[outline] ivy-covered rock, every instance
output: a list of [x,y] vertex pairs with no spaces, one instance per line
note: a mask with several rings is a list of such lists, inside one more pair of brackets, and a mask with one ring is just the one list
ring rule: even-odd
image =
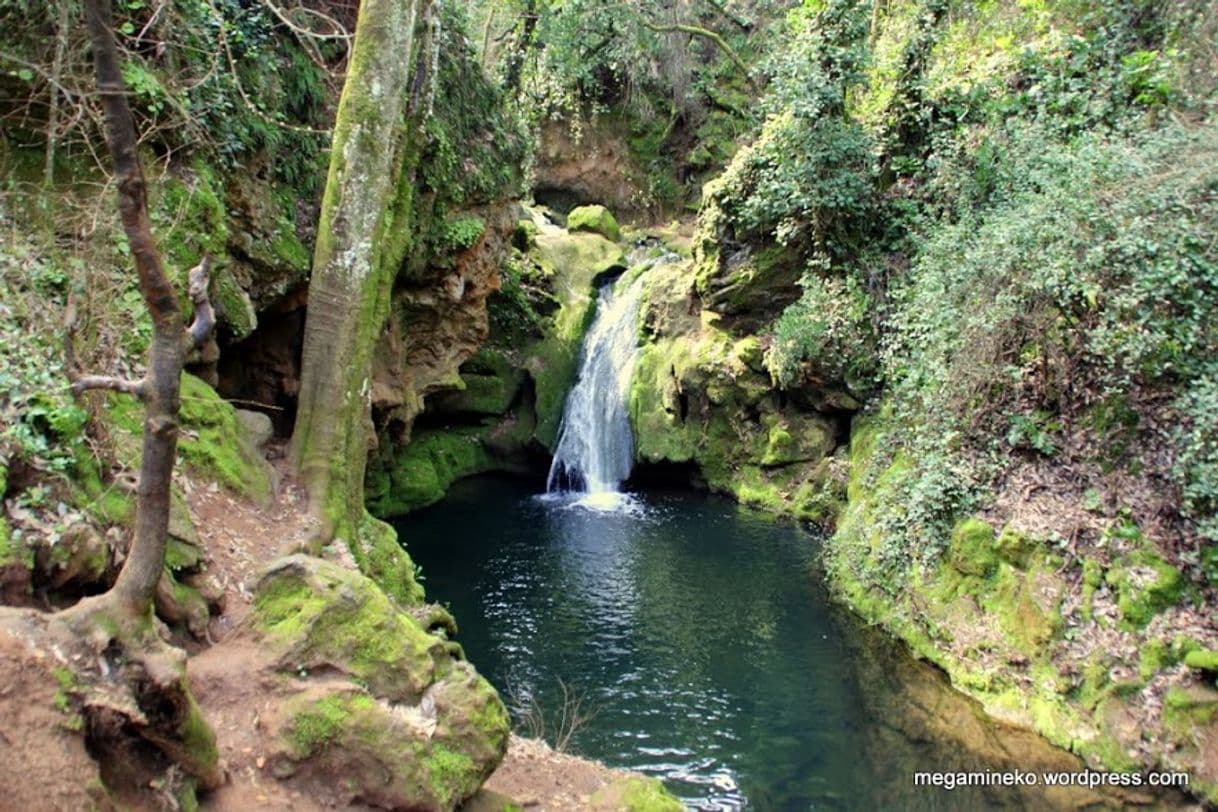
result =
[[740,337],[724,329],[710,312],[698,312],[691,301],[688,263],[659,266],[647,272],[641,316],[643,343],[630,392],[629,407],[638,460],[648,463],[694,464],[703,484],[753,505],[807,519],[826,520],[836,513],[840,490],[830,459],[839,442],[838,416],[797,407],[779,393],[764,365],[760,343],[755,336]]

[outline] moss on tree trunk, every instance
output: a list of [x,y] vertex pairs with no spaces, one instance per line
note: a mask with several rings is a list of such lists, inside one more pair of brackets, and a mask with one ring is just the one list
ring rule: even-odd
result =
[[335,124],[330,165],[318,229],[305,330],[299,406],[293,439],[293,455],[321,523],[320,543],[342,535],[350,543],[366,519],[363,503],[363,480],[372,435],[370,413],[372,350],[386,323],[393,280],[411,244],[413,179],[420,152],[423,72],[430,63],[424,23],[430,12],[431,0],[367,0],[361,6],[350,65]]

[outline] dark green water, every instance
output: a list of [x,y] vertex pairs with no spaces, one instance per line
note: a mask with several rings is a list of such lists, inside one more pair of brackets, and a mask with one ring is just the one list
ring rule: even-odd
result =
[[469,658],[518,711],[535,698],[552,728],[563,704],[563,683],[596,715],[574,734],[572,751],[659,777],[691,807],[706,809],[969,809],[1022,807],[1022,798],[913,787],[914,770],[989,767],[938,733],[974,725],[980,738],[993,737],[967,702],[943,688],[940,680],[832,604],[814,571],[818,540],[806,531],[726,502],[681,493],[649,496],[632,511],[606,512],[536,499],[520,482],[479,478],[460,484],[444,503],[400,522],[399,533],[423,571],[429,598],[449,606],[463,628],[460,637]]

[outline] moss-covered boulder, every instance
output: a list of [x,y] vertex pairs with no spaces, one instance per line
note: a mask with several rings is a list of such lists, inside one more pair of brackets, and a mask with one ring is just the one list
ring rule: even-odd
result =
[[571,232],[588,232],[598,234],[613,242],[619,241],[621,237],[620,227],[612,213],[605,207],[601,205],[585,205],[571,210],[567,217],[567,229]]
[[[232,405],[220,397],[213,388],[196,376],[184,372],[182,377],[180,418],[182,430],[178,441],[178,454],[187,467],[206,478],[216,481],[237,493],[248,496],[259,502],[266,502],[271,497],[271,470],[261,452],[253,446]],[[107,399],[105,421],[111,429],[120,461],[129,468],[138,470],[143,421],[143,405],[131,397],[113,396]]]
[[1189,652],[1185,655],[1184,664],[1189,668],[1195,669],[1208,672],[1218,673],[1218,650],[1212,650],[1198,649]]
[[658,779],[636,775],[632,775],[620,779],[599,790],[590,797],[590,806],[595,809],[612,809],[627,812],[681,812],[685,807],[679,800],[667,791]]
[[1180,571],[1167,562],[1158,554],[1149,550],[1139,549],[1120,557],[1108,571],[1106,581],[1115,591],[1123,622],[1132,627],[1144,627],[1156,614],[1179,601],[1183,593],[1185,583]]
[[444,641],[427,634],[410,615],[403,613],[371,580],[361,574],[318,559],[294,555],[278,562],[259,581],[252,619],[278,657],[279,666],[289,671],[333,670],[360,681],[375,692],[396,701],[417,701],[436,678],[437,661],[445,655]]
[[778,392],[764,364],[760,341],[754,336],[740,336],[723,328],[717,315],[698,309],[692,293],[688,262],[657,266],[646,273],[640,319],[643,342],[630,391],[629,406],[638,459],[647,463],[694,464],[704,484],[755,506],[812,520],[830,519],[840,498],[830,457],[837,448],[841,417],[799,408]]
[[439,501],[457,479],[496,469],[496,464],[482,441],[482,432],[475,430],[424,430],[415,434],[408,444],[391,449],[389,454],[369,466],[366,499],[369,509],[377,516],[400,516]]
[[965,575],[988,577],[995,571],[998,561],[994,531],[984,520],[971,518],[959,522],[953,529],[950,548],[950,559],[953,567]]
[[474,793],[504,757],[510,724],[505,708],[492,687],[469,664],[453,657],[454,647],[442,633],[432,634],[411,614],[400,609],[370,579],[328,561],[297,554],[274,563],[259,582],[251,621],[267,647],[275,671],[294,681],[295,691],[271,711],[269,725],[276,742],[269,767],[279,778],[302,773],[343,788],[351,800],[391,809],[451,810]]

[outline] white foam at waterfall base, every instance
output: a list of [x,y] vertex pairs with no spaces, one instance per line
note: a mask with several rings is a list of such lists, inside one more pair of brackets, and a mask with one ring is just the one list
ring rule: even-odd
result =
[[600,291],[595,317],[582,346],[577,379],[566,400],[557,443],[547,482],[547,494],[592,509],[617,510],[634,506],[634,501],[619,489],[631,472],[634,452],[628,412],[628,395],[638,353],[637,318],[642,289],[641,279],[635,279],[619,292],[610,284]]

